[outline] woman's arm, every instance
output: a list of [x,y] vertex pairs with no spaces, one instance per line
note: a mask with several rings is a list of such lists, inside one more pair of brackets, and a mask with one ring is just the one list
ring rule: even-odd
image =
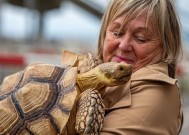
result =
[[167,83],[161,82],[153,82],[137,81],[132,83],[131,92],[131,106],[124,106],[118,108],[112,109],[111,108],[107,109],[104,123],[104,127],[100,133],[102,135],[140,135],[177,135],[180,126],[181,120],[181,115],[180,108],[181,106],[180,97],[177,85],[172,85]]

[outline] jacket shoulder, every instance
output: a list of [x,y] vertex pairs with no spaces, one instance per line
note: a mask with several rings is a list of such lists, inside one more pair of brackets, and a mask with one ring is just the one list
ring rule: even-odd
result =
[[133,73],[131,77],[131,81],[155,81],[168,83],[174,85],[176,84],[177,80],[177,79],[172,78],[168,76],[168,65],[165,63],[160,63],[156,64],[150,65],[144,67]]

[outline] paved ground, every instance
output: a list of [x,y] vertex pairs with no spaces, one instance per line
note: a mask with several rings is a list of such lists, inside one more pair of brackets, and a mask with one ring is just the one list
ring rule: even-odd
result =
[[180,135],[189,135],[189,92],[187,93],[183,93],[183,104],[184,118],[184,122],[182,130]]

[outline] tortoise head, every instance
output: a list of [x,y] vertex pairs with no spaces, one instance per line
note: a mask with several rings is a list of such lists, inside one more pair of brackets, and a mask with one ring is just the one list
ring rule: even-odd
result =
[[131,65],[121,62],[122,63],[110,62],[106,62],[108,63],[103,63],[97,66],[91,70],[85,73],[79,74],[77,77],[77,83],[81,91],[83,91],[89,88],[93,88],[97,90],[98,90],[104,87],[108,86],[108,87],[121,85],[125,83],[129,80],[132,73],[131,66]]
[[97,72],[96,71],[97,77],[98,75],[100,79],[102,83],[103,83],[107,86],[114,86],[121,85],[127,82],[130,78],[132,73],[131,66],[130,64],[122,63],[124,62],[119,63],[113,62],[107,62],[109,63],[104,63],[99,65],[99,66],[96,67],[99,68]]

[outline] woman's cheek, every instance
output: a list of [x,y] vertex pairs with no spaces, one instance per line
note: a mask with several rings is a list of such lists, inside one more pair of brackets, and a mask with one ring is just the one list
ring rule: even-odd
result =
[[105,42],[103,50],[103,58],[104,62],[106,62],[111,61],[112,57],[113,57],[114,53],[116,50],[116,46],[111,42]]
[[107,48],[108,50],[108,48],[104,46],[103,53],[103,60],[104,62],[108,62],[109,56],[108,58],[109,54]]

